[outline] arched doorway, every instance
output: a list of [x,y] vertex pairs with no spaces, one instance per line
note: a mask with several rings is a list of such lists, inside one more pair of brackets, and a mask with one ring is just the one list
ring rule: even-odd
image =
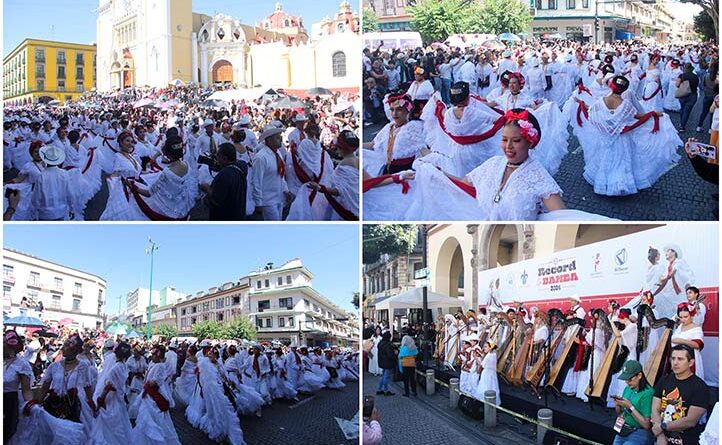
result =
[[493,227],[488,239],[488,246],[481,246],[488,248],[487,265],[488,268],[503,266],[516,262],[520,260],[520,249],[519,244],[520,236],[516,225],[510,224],[501,224]]
[[458,240],[454,237],[449,237],[443,243],[436,257],[436,262],[432,270],[434,274],[435,282],[435,291],[439,293],[453,297],[463,296],[464,282],[464,261],[462,248]]
[[233,66],[229,61],[225,60],[219,60],[213,65],[212,72],[212,80],[215,84],[217,82],[224,83],[226,82],[233,83]]

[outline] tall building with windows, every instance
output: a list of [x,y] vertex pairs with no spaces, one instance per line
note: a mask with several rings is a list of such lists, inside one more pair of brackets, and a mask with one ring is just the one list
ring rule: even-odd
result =
[[3,100],[6,105],[19,105],[40,102],[45,103],[56,99],[63,103],[69,100],[74,100],[81,96],[85,91],[89,91],[96,86],[96,46],[82,44],[32,39],[26,39],[4,58],[3,65],[4,80],[3,85]]
[[301,260],[296,258],[276,267],[271,262],[262,269],[249,274],[251,288],[249,297],[250,307],[249,317],[255,322],[259,340],[270,340],[289,341],[296,344],[316,345],[331,344],[345,345],[358,342],[358,329],[352,327],[354,316],[340,308],[314,289],[312,283],[313,275],[303,264]]
[[179,333],[188,335],[192,334],[192,326],[198,322],[209,321],[223,322],[246,316],[256,327],[258,341],[279,341],[311,345],[346,345],[358,343],[358,319],[352,314],[347,312],[333,303],[314,289],[312,284],[313,274],[305,267],[300,259],[293,259],[278,267],[270,263],[260,270],[252,272],[236,281],[226,283],[189,296],[175,306]]
[[[40,318],[51,326],[66,318],[72,319],[72,323],[63,323],[77,329],[97,329],[103,326],[105,318],[106,281],[100,276],[55,263],[10,249],[3,249],[3,311],[12,316],[18,315],[22,312]],[[41,311],[37,310],[40,302],[45,308]]]

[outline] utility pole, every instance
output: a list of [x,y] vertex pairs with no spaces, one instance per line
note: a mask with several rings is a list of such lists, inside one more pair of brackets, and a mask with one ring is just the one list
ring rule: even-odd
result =
[[[425,279],[425,284],[422,289],[422,326],[424,346],[424,366],[428,363],[429,358],[428,337],[429,326],[431,321],[428,316],[428,275]],[[423,237],[422,252],[422,266],[426,271],[427,267],[427,263],[428,225],[422,225],[421,228]]]
[[152,297],[153,270],[154,260],[154,252],[159,249],[160,246],[153,242],[149,236],[148,240],[149,242],[149,246],[146,250],[146,254],[149,254],[151,259],[150,264],[150,274],[149,295],[148,310],[147,333],[147,339],[150,340],[151,334],[151,315],[152,311],[151,307]]

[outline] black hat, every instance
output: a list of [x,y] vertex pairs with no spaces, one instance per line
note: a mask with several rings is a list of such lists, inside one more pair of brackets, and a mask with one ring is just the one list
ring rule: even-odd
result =
[[616,71],[615,70],[614,67],[610,64],[606,64],[602,67],[602,71],[603,75],[612,74]]
[[337,139],[337,143],[342,149],[353,150],[353,151],[357,150],[360,145],[360,142],[358,136],[350,130],[343,130],[339,135]]
[[469,83],[462,81],[458,81],[451,85],[450,93],[451,103],[457,105],[468,99],[469,95]]

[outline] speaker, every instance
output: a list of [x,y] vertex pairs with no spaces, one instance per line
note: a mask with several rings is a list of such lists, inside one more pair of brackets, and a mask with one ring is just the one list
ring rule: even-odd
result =
[[458,404],[459,409],[466,415],[476,420],[482,420],[484,416],[484,410],[483,403],[476,399],[467,396],[463,394],[460,394]]

